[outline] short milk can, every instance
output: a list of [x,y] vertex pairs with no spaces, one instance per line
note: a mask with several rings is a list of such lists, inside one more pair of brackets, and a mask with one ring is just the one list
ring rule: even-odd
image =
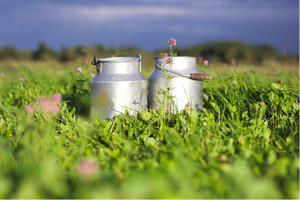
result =
[[136,116],[138,112],[142,111],[143,109],[147,109],[147,80],[140,74],[141,70],[141,54],[136,57],[116,57],[97,59],[95,55],[92,65],[96,65],[97,74],[91,81],[91,122],[96,118],[109,120],[120,113],[124,113],[127,108],[130,115]]
[[[203,106],[203,80],[211,79],[211,76],[200,68],[196,66],[196,57],[182,56],[173,57],[172,65],[166,62],[167,59],[164,59],[160,57],[155,57],[155,69],[149,78],[149,85],[148,108],[159,109],[162,105],[166,107],[166,94],[161,91],[167,91],[167,88],[169,88],[169,96],[172,96],[172,101],[168,107],[172,113],[175,113],[182,110],[186,107],[193,107],[196,111],[200,111]],[[199,73],[196,68],[197,68],[204,73]],[[167,76],[173,77],[169,80],[167,80]]]

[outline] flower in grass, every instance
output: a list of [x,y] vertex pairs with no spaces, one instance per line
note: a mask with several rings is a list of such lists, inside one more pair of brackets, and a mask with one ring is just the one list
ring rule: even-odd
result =
[[0,76],[3,77],[4,75],[4,73],[0,73]]
[[82,68],[78,67],[75,69],[79,72],[82,72]]
[[168,41],[169,44],[173,46],[176,46],[176,39],[172,38],[171,37],[170,41]]
[[208,65],[209,63],[209,61],[208,60],[204,60],[203,63],[204,65]]
[[50,99],[46,98],[42,98],[38,100],[38,103],[39,107],[41,110],[43,112],[55,114],[56,113],[60,110],[60,108],[57,104],[58,100],[61,100],[61,97],[57,95],[55,95],[54,98]]
[[58,112],[60,109],[61,108],[57,105],[51,105],[50,112],[54,114]]
[[33,114],[35,110],[34,109],[32,106],[28,105],[26,106],[25,107],[25,111],[29,114]]
[[48,98],[46,97],[42,97],[38,99],[37,104],[39,109],[45,114],[45,113],[56,114],[60,109],[59,103],[62,99],[62,96],[58,93],[54,93],[52,97]]
[[191,108],[191,103],[189,101],[185,106],[189,108],[190,106]]
[[61,95],[58,93],[54,93],[52,97],[52,100],[55,102],[60,102],[62,99]]
[[38,104],[41,110],[45,112],[50,112],[52,105],[51,101],[47,98],[42,98],[38,100]]
[[168,57],[168,54],[166,53],[164,53],[161,57],[164,59]]
[[95,161],[88,159],[85,159],[81,160],[78,164],[77,168],[77,172],[80,177],[85,178],[91,177],[97,174],[98,170],[98,165]]
[[22,77],[19,78],[20,81],[24,81],[24,78]]
[[173,58],[170,57],[166,59],[166,63],[171,64],[173,63]]
[[259,102],[260,107],[261,106],[265,106],[266,105],[265,102],[261,101],[263,102]]
[[88,64],[89,62],[89,60],[84,60],[83,64]]
[[92,77],[96,75],[93,73],[90,74]]

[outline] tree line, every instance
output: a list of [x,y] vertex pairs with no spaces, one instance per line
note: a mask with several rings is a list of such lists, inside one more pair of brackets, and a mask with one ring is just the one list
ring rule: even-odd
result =
[[[252,45],[237,41],[230,41],[228,42],[208,42],[206,43],[183,47],[177,46],[174,50],[178,56],[194,56],[200,60],[209,60],[216,63],[231,64],[232,62],[239,63],[261,65],[267,62],[279,62],[284,63],[288,59],[290,63],[299,63],[299,55],[285,55],[279,52],[272,46],[267,44],[259,45]],[[167,51],[167,49],[159,49],[155,51],[147,51],[143,50],[138,47],[109,47],[99,44],[91,46],[82,46],[82,45],[69,48],[64,47],[57,51],[54,50],[41,41],[36,50],[19,50],[11,46],[5,46],[0,49],[0,60],[24,60],[43,61],[56,60],[60,62],[71,62],[79,59],[84,60],[91,60],[96,54],[98,58],[101,58],[115,56],[134,56],[137,54],[142,54],[144,59],[149,60],[153,60],[153,57],[160,56],[162,52]]]

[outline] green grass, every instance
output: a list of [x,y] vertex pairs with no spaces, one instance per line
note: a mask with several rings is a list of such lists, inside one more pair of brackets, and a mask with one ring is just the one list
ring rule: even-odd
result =
[[[0,72],[4,72],[5,76],[0,78],[0,198],[7,198],[219,198],[262,198],[299,198],[299,77],[296,70],[266,68],[260,71],[253,67],[226,68],[222,67],[203,67],[213,75],[213,79],[204,83],[203,110],[199,113],[186,110],[167,118],[162,111],[147,110],[140,113],[139,118],[131,117],[126,114],[121,114],[111,121],[98,120],[94,123],[89,123],[89,82],[92,78],[89,73],[94,73],[94,67],[90,65],[82,66],[83,73],[75,72],[76,64],[70,64],[68,68],[56,63],[1,63]],[[23,108],[27,105],[35,106],[41,96],[50,97],[56,92],[61,94],[64,100],[60,102],[60,111],[56,114],[46,114],[37,109],[34,114],[27,114]],[[96,168],[92,176],[84,175],[77,170],[81,162],[86,159]],[[145,78],[151,74],[151,67],[146,67]],[[18,81],[21,76],[26,80]]]

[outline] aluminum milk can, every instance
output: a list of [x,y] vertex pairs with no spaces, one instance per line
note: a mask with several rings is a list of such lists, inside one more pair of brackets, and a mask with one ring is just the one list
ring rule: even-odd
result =
[[120,113],[124,113],[127,108],[130,115],[136,116],[138,112],[142,111],[143,109],[147,109],[147,80],[140,74],[141,70],[141,55],[137,55],[137,57],[116,57],[97,59],[95,55],[92,65],[96,65],[97,74],[91,81],[91,122],[96,118],[109,120]]
[[[149,85],[148,108],[159,109],[161,105],[157,99],[158,98],[165,103],[165,100],[159,89],[160,88],[165,91],[169,86],[170,90],[170,95],[173,96],[173,102],[171,105],[170,112],[175,113],[182,110],[188,105],[192,106],[197,111],[201,110],[203,106],[203,80],[211,79],[210,75],[198,67],[196,65],[196,57],[181,56],[173,57],[173,62],[172,66],[166,63],[166,59],[159,57],[155,57],[155,69],[149,78]],[[165,75],[169,75],[174,78],[170,80],[166,79]],[[199,73],[196,69],[197,68],[204,73]]]

